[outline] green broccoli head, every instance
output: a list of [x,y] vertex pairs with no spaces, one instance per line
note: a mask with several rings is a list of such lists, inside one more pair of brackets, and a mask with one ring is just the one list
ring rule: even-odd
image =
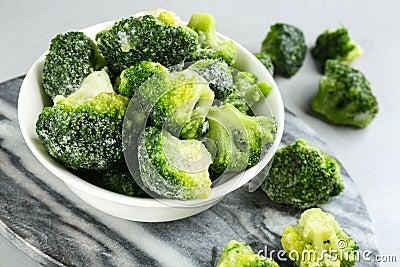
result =
[[163,71],[167,71],[167,68],[163,66],[159,63],[148,61],[143,61],[138,64],[130,67],[124,70],[121,74],[117,80],[117,84],[116,89],[117,93],[132,98],[141,85],[147,81],[150,77]]
[[269,258],[265,258],[265,257],[254,253],[250,246],[242,242],[239,242],[235,240],[231,240],[227,245],[222,254],[216,266],[217,267],[280,267],[273,259]]
[[200,60],[191,65],[190,65],[188,69],[192,70],[201,75],[204,79],[208,81],[210,87],[214,92],[216,100],[222,101],[226,99],[233,91],[233,79],[232,75],[233,69],[226,63],[222,61],[213,59],[203,59],[205,60]]
[[313,57],[321,66],[323,71],[325,66],[325,62],[329,59],[336,59],[345,63],[350,63],[355,59],[362,55],[363,51],[351,38],[348,33],[347,28],[341,27],[335,31],[331,30],[327,30],[318,36],[315,46],[312,48],[311,53]]
[[272,62],[271,58],[267,52],[260,52],[255,55],[259,60],[266,68],[270,73],[272,75],[274,75],[274,66]]
[[275,72],[285,77],[291,77],[299,70],[302,65],[306,55],[306,46],[304,36],[302,31],[296,27],[285,23],[277,23],[272,25],[270,31],[267,35],[262,44],[262,52],[266,52],[270,57],[274,65]]
[[216,154],[213,163],[210,167],[211,171],[216,175],[241,171],[247,167],[251,167],[258,163],[261,158],[272,144],[275,139],[276,131],[276,123],[275,119],[261,116],[254,117],[246,115],[241,112],[232,105],[228,103],[218,107],[212,107],[207,115],[209,126],[207,137],[214,142],[216,149]]
[[157,127],[166,129],[174,135],[179,136],[185,139],[192,139],[196,138],[202,134],[203,126],[206,116],[214,100],[214,93],[209,87],[208,83],[202,76],[191,70],[183,70],[185,71],[171,73],[165,72],[160,73],[150,79],[139,88],[138,94],[138,98],[143,106],[151,108],[149,115],[152,124]]
[[233,93],[227,97],[224,101],[226,103],[230,103],[244,114],[253,115],[251,108],[253,105],[268,95],[272,89],[270,85],[265,82],[257,83],[257,77],[252,74],[248,72],[237,72],[233,78]]
[[66,97],[79,89],[83,80],[86,77],[95,70],[101,69],[104,65],[104,60],[100,55],[97,47],[93,41],[82,32],[68,32],[64,34],[59,34],[52,39],[48,53],[45,58],[42,77],[42,86],[45,93],[53,99],[58,95]]
[[167,12],[163,12],[157,17],[147,15],[135,18],[133,17],[117,21],[110,27],[96,35],[97,43],[100,51],[105,58],[108,67],[113,77],[119,76],[122,71],[143,61],[148,60],[159,63],[167,67],[173,66],[182,62],[196,51],[198,43],[198,34],[189,28],[175,23],[175,18]]
[[151,191],[163,197],[182,200],[207,198],[211,192],[211,181],[209,177],[208,168],[212,161],[210,154],[202,143],[197,140],[180,140],[166,131],[160,130],[151,126],[146,128],[144,132],[139,139],[139,146],[138,150],[141,179],[143,185]]
[[45,108],[39,116],[36,125],[36,131],[39,138],[50,155],[65,166],[75,170],[91,170],[102,171],[114,168],[124,162],[122,147],[122,127],[125,110],[130,100],[125,97],[118,95],[114,92],[107,74],[103,71],[99,72],[94,72],[85,78],[80,89],[68,97],[59,96],[54,99],[54,106]]
[[224,61],[230,65],[234,64],[236,60],[237,52],[235,44],[232,40],[225,40],[221,39],[217,36],[216,29],[216,23],[214,18],[212,15],[204,13],[194,13],[189,21],[188,26],[198,33],[199,37],[199,42],[197,50],[193,53],[189,59],[189,61],[196,61],[200,59],[219,59]]
[[349,267],[354,266],[357,260],[358,247],[354,240],[339,226],[333,215],[324,212],[318,208],[315,208],[304,211],[297,225],[285,227],[281,241],[284,249],[289,257],[294,260],[295,266],[319,266],[342,267]]
[[340,173],[340,166],[338,162],[310,144],[309,142],[303,139],[298,139],[292,144],[277,150],[275,154],[271,169],[262,186],[263,191],[267,194],[270,199],[277,203],[288,204],[298,208],[303,209],[328,202],[330,198],[338,195],[344,190],[344,185]]
[[337,60],[327,60],[325,67],[325,75],[319,80],[319,91],[312,101],[311,105],[314,111],[321,114],[333,123],[343,125],[350,125],[362,128],[366,127],[374,118],[378,111],[378,105],[376,97],[373,95],[371,86],[369,82],[366,78],[363,73],[353,68],[348,65]]

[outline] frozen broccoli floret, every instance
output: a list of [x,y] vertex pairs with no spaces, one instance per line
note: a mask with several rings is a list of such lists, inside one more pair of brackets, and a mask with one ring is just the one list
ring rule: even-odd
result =
[[315,208],[304,211],[297,225],[285,227],[281,241],[283,247],[290,259],[294,261],[295,266],[309,266],[322,267],[326,266],[333,267],[349,267],[354,266],[357,261],[358,247],[354,240],[339,226],[333,215],[324,212],[318,208]]
[[117,84],[116,89],[117,93],[132,98],[141,85],[154,75],[159,73],[163,71],[167,71],[167,68],[158,63],[153,62],[149,61],[143,61],[138,64],[134,66],[128,67],[130,68],[124,70],[121,74],[117,80]]
[[233,79],[233,93],[226,98],[224,102],[229,103],[245,114],[253,115],[251,108],[253,105],[269,94],[272,89],[270,85],[265,82],[257,83],[257,77],[252,74],[248,72],[237,72]]
[[92,170],[101,171],[115,168],[124,163],[124,159],[122,149],[122,127],[125,111],[129,101],[126,97],[118,95],[114,92],[107,74],[103,71],[94,72],[85,78],[80,89],[66,98],[62,96],[57,96],[54,100],[54,106],[45,108],[40,114],[36,123],[36,131],[38,136],[48,153],[58,161],[67,167],[76,170]]
[[268,53],[264,52],[260,52],[255,55],[259,60],[266,68],[270,73],[272,75],[274,75],[274,66],[272,62],[271,58]]
[[214,92],[216,100],[223,101],[233,92],[233,79],[232,75],[233,69],[224,62],[219,60],[211,59],[205,59],[196,62],[188,67],[206,79],[210,83],[210,87]]
[[[135,197],[146,197],[147,195],[140,187],[136,182],[129,170],[125,165],[123,167],[106,171],[100,172],[91,171],[83,172],[76,172],[77,175],[90,183],[91,183],[106,190],[125,195]],[[140,176],[139,170],[134,175]]]
[[237,54],[236,46],[232,40],[224,40],[218,37],[216,31],[216,23],[214,18],[212,15],[204,13],[194,13],[189,21],[188,26],[197,32],[199,36],[199,42],[197,50],[189,57],[188,61],[196,61],[200,59],[220,59],[231,65],[235,63]]
[[270,171],[262,185],[262,189],[272,201],[282,204],[288,204],[298,208],[303,209],[328,202],[330,198],[338,195],[344,190],[344,185],[340,173],[340,166],[338,162],[324,153],[304,139],[298,139],[292,144],[284,147],[276,151]]
[[58,95],[66,97],[79,89],[85,77],[86,77],[95,70],[100,70],[104,65],[104,60],[100,55],[97,47],[91,39],[81,32],[68,32],[63,34],[59,34],[52,39],[48,53],[45,58],[42,77],[42,86],[45,93],[53,99]]
[[311,105],[314,111],[323,115],[330,121],[336,124],[345,125],[350,125],[362,128],[366,127],[374,118],[378,111],[378,105],[376,97],[373,95],[371,85],[362,72],[353,68],[348,65],[337,60],[327,60],[325,67],[325,75],[319,80],[319,91],[312,101]]
[[212,161],[210,154],[202,143],[197,140],[180,140],[167,132],[151,126],[146,129],[139,139],[139,147],[138,152],[141,177],[144,186],[153,192],[163,197],[182,200],[207,198],[211,192],[211,181],[209,177],[208,168]]
[[149,112],[151,121],[154,126],[168,130],[172,134],[187,139],[194,139],[202,134],[203,124],[214,99],[214,93],[209,87],[208,83],[202,76],[191,70],[186,70],[179,72],[162,72],[148,80],[139,88],[138,97],[143,106],[151,108]]
[[232,105],[228,103],[218,107],[212,107],[207,115],[209,126],[207,137],[214,142],[216,149],[216,155],[210,168],[216,176],[225,173],[231,173],[241,171],[247,167],[251,167],[258,163],[261,158],[267,151],[275,139],[276,131],[276,123],[275,119],[261,116],[254,117],[246,115],[241,112]]
[[262,256],[254,253],[250,246],[242,242],[240,242],[233,240],[228,243],[221,256],[216,266],[217,267],[280,267],[273,259]]
[[327,30],[318,36],[315,46],[312,48],[311,53],[314,59],[319,63],[323,70],[325,66],[325,62],[329,59],[336,59],[345,63],[350,63],[355,59],[362,55],[363,51],[351,38],[348,33],[347,28],[342,27],[334,31],[332,30]]
[[299,70],[302,65],[306,55],[306,46],[304,36],[302,31],[296,27],[285,23],[277,23],[272,25],[270,31],[267,35],[262,44],[262,52],[268,53],[274,65],[275,73],[279,74],[286,77],[291,77]]
[[196,32],[187,27],[178,24],[175,17],[167,12],[163,12],[157,17],[147,15],[135,18],[133,17],[116,21],[112,26],[97,34],[96,39],[100,51],[105,58],[108,67],[113,77],[119,76],[122,71],[143,61],[148,60],[159,63],[167,67],[173,66],[182,62],[196,51],[198,43],[198,36]]

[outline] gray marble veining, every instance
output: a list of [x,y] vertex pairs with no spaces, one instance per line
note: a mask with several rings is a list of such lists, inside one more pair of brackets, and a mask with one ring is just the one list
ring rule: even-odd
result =
[[[281,249],[280,242],[281,233],[286,225],[295,223],[301,211],[272,203],[260,189],[250,194],[248,184],[230,194],[220,203],[208,210],[193,217],[173,222],[161,223],[138,223],[115,218],[94,209],[76,197],[55,177],[44,169],[29,151],[19,131],[16,109],[18,93],[23,77],[0,84],[0,232],[16,246],[44,266],[214,266],[223,249],[229,240],[234,239],[249,243],[257,251],[266,247],[269,251]],[[357,242],[361,251],[371,251],[370,259],[379,254],[371,221],[357,187],[344,168],[342,172],[346,188],[344,192],[329,203],[320,207],[325,211],[334,214],[341,225]],[[314,132],[291,112],[286,110],[285,134],[281,143],[286,144],[300,137],[308,139],[315,145],[327,151],[326,145]],[[355,266],[377,266],[379,264],[362,260]],[[281,266],[292,266],[291,262],[280,262]]]

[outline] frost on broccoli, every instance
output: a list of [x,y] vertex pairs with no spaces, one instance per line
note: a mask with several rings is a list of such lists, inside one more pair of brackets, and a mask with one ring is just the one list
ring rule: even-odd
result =
[[321,267],[325,266],[334,267],[349,267],[354,266],[357,261],[358,247],[354,240],[342,229],[335,219],[333,215],[324,212],[320,208],[315,208],[304,211],[297,225],[285,227],[281,241],[283,247],[290,259],[294,261],[295,266],[312,266]]
[[273,259],[262,256],[254,253],[251,247],[243,242],[239,242],[235,240],[231,240],[227,245],[222,254],[216,266],[217,267],[280,267]]
[[120,94],[130,98],[132,98],[141,85],[154,75],[155,75],[163,71],[167,71],[167,68],[158,63],[153,62],[149,61],[143,61],[138,64],[130,67],[124,70],[121,74],[117,82],[116,91]]
[[139,148],[138,150],[141,179],[144,187],[157,194],[163,197],[182,200],[207,198],[211,192],[211,181],[209,177],[208,168],[212,161],[210,154],[202,143],[197,140],[180,140],[167,132],[151,126],[146,129],[139,139]]
[[302,31],[296,27],[285,23],[277,23],[272,25],[270,31],[267,35],[262,44],[262,52],[266,52],[271,58],[276,73],[286,77],[291,77],[299,70],[302,65],[306,55],[306,46],[304,36]]
[[101,171],[119,167],[124,161],[122,149],[122,127],[125,111],[129,101],[126,97],[118,95],[114,92],[107,74],[103,71],[94,72],[85,78],[80,89],[66,98],[62,96],[57,96],[54,100],[54,106],[45,108],[39,116],[36,125],[36,131],[39,138],[50,155],[65,166],[75,170],[90,170]]
[[216,29],[216,23],[214,18],[212,15],[204,13],[194,13],[189,21],[188,26],[198,33],[199,39],[198,47],[196,51],[189,57],[188,61],[196,61],[202,59],[219,59],[224,61],[228,64],[231,65],[235,63],[237,54],[236,46],[232,40],[224,40],[217,36]]
[[97,47],[93,41],[82,32],[68,32],[63,34],[59,34],[52,39],[48,53],[45,58],[42,77],[42,84],[44,92],[53,99],[58,95],[66,97],[78,90],[85,77],[94,71],[101,69],[104,65],[104,60],[100,55]]
[[340,173],[340,166],[338,162],[310,144],[309,142],[303,139],[298,139],[292,144],[282,148],[276,151],[270,171],[262,185],[262,189],[272,201],[282,204],[288,204],[298,208],[303,209],[328,202],[330,198],[338,195],[344,190],[344,185]]
[[206,116],[214,100],[214,92],[209,88],[209,84],[202,76],[191,70],[186,70],[179,72],[162,72],[145,82],[139,89],[138,98],[142,105],[150,108],[149,115],[151,122],[154,126],[168,130],[172,134],[187,139],[192,139],[196,138],[202,134],[203,126]]
[[253,115],[251,108],[254,104],[258,102],[267,96],[271,92],[272,88],[270,85],[264,82],[257,83],[257,77],[252,74],[248,72],[237,72],[233,78],[233,93],[226,98],[224,102],[226,103],[230,103],[244,114]]
[[272,75],[274,75],[274,66],[272,62],[271,58],[267,52],[260,52],[255,55],[259,60],[266,68],[270,73]]
[[163,12],[157,17],[150,15],[146,15],[139,17],[132,17],[116,21],[113,25],[96,35],[96,40],[100,51],[105,58],[108,67],[113,77],[119,76],[122,71],[143,61],[148,60],[159,63],[167,67],[173,66],[182,62],[196,51],[198,43],[198,36],[196,32],[187,27],[178,24],[175,17],[167,12]]
[[218,107],[212,107],[208,114],[209,129],[207,137],[214,142],[216,149],[216,154],[210,169],[214,175],[220,175],[224,173],[232,173],[241,171],[247,167],[251,167],[258,163],[261,158],[267,151],[275,139],[276,131],[276,123],[275,119],[261,116],[253,117],[244,114],[228,103]]
[[350,125],[362,128],[366,127],[374,118],[378,111],[378,105],[376,97],[373,95],[371,85],[362,72],[355,69],[346,64],[336,60],[327,60],[325,67],[325,75],[319,80],[319,91],[312,101],[311,105],[314,111],[323,115],[330,121],[336,124],[345,125]]
[[233,92],[233,79],[232,75],[233,69],[223,61],[211,59],[204,59],[196,62],[189,66],[189,69],[194,71],[202,76],[210,84],[210,88],[214,91],[215,97],[216,100],[223,101]]
[[315,46],[312,48],[311,53],[313,57],[320,65],[323,71],[325,66],[325,62],[329,59],[336,59],[345,63],[350,63],[355,59],[362,55],[363,51],[352,39],[349,35],[347,28],[342,27],[336,30],[327,30],[318,36]]

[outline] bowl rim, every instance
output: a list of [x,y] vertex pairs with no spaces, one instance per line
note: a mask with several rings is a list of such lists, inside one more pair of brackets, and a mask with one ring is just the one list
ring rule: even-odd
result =
[[[33,154],[45,168],[62,181],[69,187],[74,187],[88,194],[113,202],[131,206],[164,208],[172,205],[167,205],[161,199],[135,197],[124,195],[103,189],[88,182],[77,176],[71,172],[65,167],[50,156],[38,139],[36,132],[34,137],[41,147],[38,148],[29,132],[27,124],[32,123],[32,121],[26,121],[24,105],[25,105],[27,90],[31,81],[38,78],[41,83],[41,74],[39,79],[37,71],[41,71],[43,62],[48,50],[46,50],[33,64],[28,71],[21,86],[18,99],[17,111],[20,129],[24,139]],[[278,101],[277,106],[278,113],[274,116],[277,120],[277,133],[273,144],[266,155],[256,165],[237,174],[228,181],[213,188],[210,197],[202,201],[201,205],[189,205],[199,200],[176,201],[179,203],[188,204],[183,206],[179,205],[178,208],[191,208],[206,205],[213,202],[223,197],[227,194],[237,189],[254,178],[271,159],[277,149],[282,138],[284,125],[284,109],[282,97],[279,89],[271,74],[253,54],[243,46],[231,38],[219,33],[217,33],[220,38],[232,40],[235,44],[238,50],[246,56],[252,58],[252,64],[256,64],[256,68],[261,69],[263,76],[265,76],[269,84],[273,86],[273,92]],[[83,32],[95,41],[93,34],[105,29],[116,20],[111,20],[86,27],[78,31]],[[248,179],[240,179],[236,182],[238,175],[250,175]],[[224,193],[218,195],[217,188]],[[223,191],[223,186],[231,189]],[[36,88],[41,89],[40,83]],[[169,203],[174,202],[168,199]]]

